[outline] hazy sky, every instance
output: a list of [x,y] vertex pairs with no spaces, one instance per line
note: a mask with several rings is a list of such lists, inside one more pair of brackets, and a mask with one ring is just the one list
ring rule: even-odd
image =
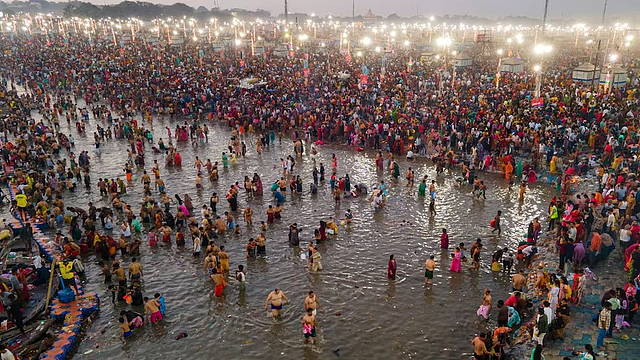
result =
[[[366,13],[370,8],[374,14],[386,16],[392,13],[396,13],[402,16],[412,16],[416,14],[416,8],[422,16],[451,14],[460,15],[468,14],[492,18],[501,17],[506,15],[527,16],[537,18],[542,18],[544,6],[544,0],[450,0],[442,1],[408,0],[355,0],[356,15]],[[599,20],[601,16],[604,0],[550,0],[549,9],[549,18],[554,19],[566,18]],[[351,16],[351,0],[323,0],[319,1],[299,0],[289,0],[289,12],[298,12],[315,13],[319,15],[333,14],[340,16]],[[274,16],[283,13],[284,0],[218,0],[221,8],[236,8],[255,9],[260,8],[270,11]],[[621,17],[627,17],[630,21],[639,17],[632,15],[640,15],[640,0],[609,0],[607,10],[607,18],[612,21]],[[192,7],[203,6],[209,8],[213,7],[214,0],[181,0]],[[145,0],[147,1],[168,4],[178,2],[178,0]],[[105,0],[88,0],[97,4],[103,4]],[[108,3],[117,3],[121,0],[107,0]],[[635,24],[640,26],[640,20]]]

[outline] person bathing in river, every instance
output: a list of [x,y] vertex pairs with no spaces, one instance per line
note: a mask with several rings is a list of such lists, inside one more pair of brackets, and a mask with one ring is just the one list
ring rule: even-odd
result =
[[490,290],[486,288],[485,287],[482,303],[478,310],[477,311],[477,315],[483,317],[488,320],[491,309],[492,303],[492,298],[490,294]]
[[289,301],[286,296],[279,288],[275,288],[275,290],[270,293],[267,298],[265,304],[265,311],[267,311],[270,304],[271,308],[271,315],[273,319],[280,317],[283,305],[283,301],[289,304]]

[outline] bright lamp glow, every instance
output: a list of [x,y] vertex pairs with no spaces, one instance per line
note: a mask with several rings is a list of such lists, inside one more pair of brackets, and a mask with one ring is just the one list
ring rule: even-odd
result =
[[534,51],[537,54],[541,54],[550,53],[552,50],[553,49],[551,45],[550,45],[539,44],[535,46]]

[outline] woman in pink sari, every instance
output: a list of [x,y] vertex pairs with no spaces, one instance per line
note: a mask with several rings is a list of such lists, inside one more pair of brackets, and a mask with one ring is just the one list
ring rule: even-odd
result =
[[444,228],[442,229],[441,242],[441,248],[444,249],[448,249],[449,243],[449,236],[448,236],[446,228]]
[[390,255],[390,259],[388,263],[388,279],[393,280],[397,279],[396,278],[396,274],[397,264],[394,258],[394,254]]
[[452,256],[453,256],[450,268],[450,271],[458,273],[461,272],[461,254],[460,249],[461,248],[457,247],[456,248]]

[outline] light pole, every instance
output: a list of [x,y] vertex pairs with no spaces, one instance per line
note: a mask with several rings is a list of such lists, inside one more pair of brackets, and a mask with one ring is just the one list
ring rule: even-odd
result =
[[496,88],[500,87],[499,86],[500,74],[501,74],[500,69],[501,71],[501,62],[503,51],[502,49],[498,49],[497,51],[498,57],[498,61],[496,77]]
[[455,94],[455,87],[456,73],[456,69],[457,65],[455,56],[457,55],[457,51],[453,51],[452,54],[454,57],[454,61],[452,65],[452,89],[454,92]]
[[534,98],[536,98],[536,99],[540,97],[541,85],[541,76],[540,72],[541,70],[541,66],[539,65],[535,65],[534,68],[534,70],[536,74],[536,78],[535,91]]
[[445,47],[444,48],[444,63],[443,68],[440,85],[440,90],[441,92],[444,84],[444,71],[446,70],[447,64],[447,57],[448,49],[452,42],[451,38],[447,36],[448,37],[438,38],[437,41],[437,45]]
[[[552,50],[552,46],[550,45],[539,44],[535,46],[534,51],[537,54],[541,57],[541,62],[544,60],[543,57],[545,54],[549,54]],[[537,79],[535,97],[538,98],[540,97],[540,89],[542,81],[542,77],[543,75],[541,71],[542,67],[541,65],[537,65],[533,67],[537,74]]]
[[613,88],[615,84],[615,74],[614,69],[615,61],[617,60],[618,56],[617,54],[611,54],[610,57],[610,63],[608,75],[608,81],[604,84],[608,86],[608,88],[604,91],[608,94],[610,94],[613,90]]

